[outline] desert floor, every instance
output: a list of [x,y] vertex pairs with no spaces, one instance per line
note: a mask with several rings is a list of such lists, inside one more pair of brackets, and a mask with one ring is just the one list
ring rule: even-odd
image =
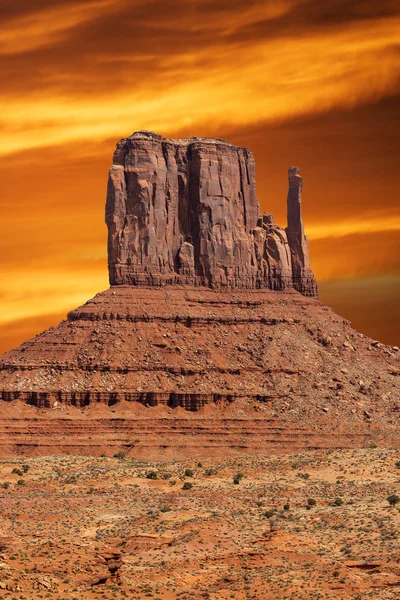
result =
[[313,451],[290,455],[229,458],[190,459],[172,463],[148,463],[124,457],[47,457],[6,459],[0,462],[0,599],[21,600],[143,599],[278,599],[392,599],[400,597],[400,503],[391,507],[387,499],[392,494],[400,494],[400,452],[373,447],[360,450]]

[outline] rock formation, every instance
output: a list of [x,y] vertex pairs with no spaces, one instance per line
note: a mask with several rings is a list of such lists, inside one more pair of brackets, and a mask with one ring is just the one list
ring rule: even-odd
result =
[[254,160],[250,151],[216,139],[166,140],[155,134],[140,132],[119,142],[109,176],[106,213],[111,287],[68,314],[68,319],[3,355],[0,360],[0,453],[51,453],[60,452],[95,453],[123,447],[139,457],[176,458],[183,448],[197,454],[222,448],[221,452],[262,451],[270,449],[364,445],[384,439],[387,446],[400,447],[400,351],[368,339],[316,298],[317,289],[309,264],[307,243],[301,217],[301,178],[297,167],[289,168],[288,225],[285,230],[276,226],[270,213],[260,216],[255,193]]
[[290,167],[288,175],[289,182],[289,186],[287,202],[287,217],[288,225],[286,229],[287,238],[291,253],[291,261],[293,285],[300,292],[307,295],[313,295],[316,289],[313,274],[310,267],[308,245],[308,241],[304,231],[304,227],[301,212],[302,184],[302,179],[299,167]]
[[260,217],[255,185],[255,161],[250,149],[237,147],[220,139],[195,138],[171,140],[150,132],[138,132],[118,143],[109,177],[106,211],[106,222],[109,230],[108,247],[110,285],[161,285],[180,284],[210,287],[214,289],[233,288],[249,289],[264,288],[279,290],[293,287],[305,295],[317,295],[317,287],[310,269],[307,242],[301,217],[301,179],[297,166],[289,169],[288,226],[286,231],[274,224],[272,215],[266,213]]

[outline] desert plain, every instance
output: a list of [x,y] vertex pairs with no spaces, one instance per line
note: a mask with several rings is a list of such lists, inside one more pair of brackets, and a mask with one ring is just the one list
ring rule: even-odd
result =
[[324,449],[274,455],[192,458],[168,462],[148,462],[131,458],[122,451],[97,457],[49,456],[4,458],[0,462],[0,598],[11,600],[112,600],[153,598],[161,600],[234,599],[398,599],[400,590],[399,505],[396,501],[400,486],[400,452],[371,445],[361,449]]

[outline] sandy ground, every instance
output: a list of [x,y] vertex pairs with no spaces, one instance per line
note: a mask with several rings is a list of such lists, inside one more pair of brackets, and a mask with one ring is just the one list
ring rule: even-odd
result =
[[399,504],[392,508],[386,498],[391,494],[400,494],[400,455],[398,451],[373,447],[359,450],[323,450],[277,456],[219,458],[168,463],[147,463],[125,457],[42,457],[0,460],[0,598],[19,600],[53,599],[57,600],[132,599],[152,598],[168,600],[213,599],[398,599],[400,592]]

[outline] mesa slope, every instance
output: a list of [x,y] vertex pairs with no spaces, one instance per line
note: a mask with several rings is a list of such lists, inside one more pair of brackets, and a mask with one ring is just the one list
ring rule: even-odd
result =
[[46,454],[61,453],[100,454],[105,451],[125,449],[132,456],[166,459],[179,458],[184,447],[185,455],[222,455],[261,451],[283,452],[299,448],[360,447],[384,440],[387,446],[398,447],[400,358],[397,350],[375,342],[350,328],[349,323],[315,298],[305,297],[296,291],[236,290],[229,294],[211,289],[170,286],[159,288],[114,286],[68,314],[67,320],[7,353],[1,359],[3,397],[0,441],[2,453]]

